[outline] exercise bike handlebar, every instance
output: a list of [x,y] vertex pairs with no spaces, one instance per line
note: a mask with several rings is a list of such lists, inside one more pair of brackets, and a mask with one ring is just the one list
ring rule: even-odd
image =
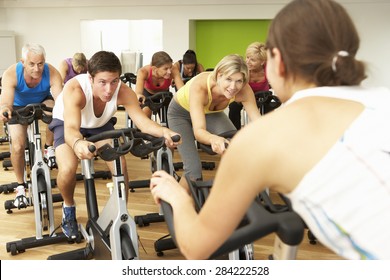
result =
[[151,111],[157,113],[162,107],[166,107],[167,108],[173,96],[173,94],[169,91],[163,91],[154,94],[145,98],[144,102],[141,106],[142,108],[146,107],[150,108]]
[[[12,115],[11,119],[16,121],[15,122],[22,125],[28,125],[35,121],[41,119],[44,123],[48,124],[52,121],[52,117],[51,115],[47,115],[46,112],[52,112],[52,108],[45,105],[47,104],[41,103],[33,103],[27,105],[23,107],[12,111]],[[4,112],[3,114],[8,120],[9,114],[8,116],[8,112]]]
[[274,102],[275,104],[274,108],[276,108],[280,106],[281,104],[281,102],[277,96],[273,95],[273,92],[271,91],[258,91],[254,93],[256,101],[257,106],[260,107],[269,103]]
[[181,137],[181,136],[177,134],[177,135],[172,136],[171,138],[174,143],[175,141],[175,143],[180,141]]
[[[295,246],[300,244],[303,238],[305,226],[301,218],[294,212],[290,211],[275,213],[269,212],[261,203],[257,198],[250,206],[241,224],[234,232],[209,258],[212,259],[235,250],[247,244],[249,244],[271,233],[276,233],[283,243],[291,246]],[[177,247],[176,235],[175,233],[173,211],[171,205],[164,201],[161,201],[161,208],[171,236]],[[195,184],[198,182],[192,182]]]
[[[216,154],[212,149],[211,145],[203,144],[204,143],[199,143],[199,147],[205,152],[211,155],[216,155]],[[219,134],[218,136],[225,138],[229,140],[238,132],[236,130],[232,130]],[[228,148],[228,143],[225,143],[225,148]]]
[[[144,133],[139,130],[135,128],[123,128],[121,129],[116,129],[104,132],[87,138],[86,140],[94,143],[98,141],[109,139],[122,139],[122,144],[121,142],[117,148],[112,147],[108,144],[104,145],[98,149],[98,155],[103,159],[107,161],[112,161],[129,152],[137,157],[143,157],[154,151],[160,149],[165,143],[165,137],[155,137],[149,134]],[[91,145],[89,148],[92,153],[91,149]]]
[[137,76],[133,73],[129,73],[127,72],[120,76],[120,79],[125,83],[136,84],[136,80]]

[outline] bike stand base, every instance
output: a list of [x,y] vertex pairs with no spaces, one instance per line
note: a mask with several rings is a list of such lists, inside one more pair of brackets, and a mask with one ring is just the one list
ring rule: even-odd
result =
[[6,170],[10,170],[8,169],[12,167],[12,165],[11,160],[9,159],[4,159],[3,164],[3,169]]
[[[13,209],[18,208],[14,205],[14,201],[16,200],[6,200],[4,203],[4,207],[6,211],[7,209],[7,214],[10,214],[14,212],[10,209]],[[52,199],[53,203],[62,202],[63,200],[61,194],[52,194]],[[29,206],[32,206],[32,203],[28,197],[27,199],[28,203],[26,208]],[[21,209],[23,209],[22,207]]]
[[135,216],[134,219],[136,224],[141,227],[150,225],[150,223],[163,222],[165,221],[164,217],[162,214],[156,213],[150,213],[145,215]]
[[129,184],[128,184],[130,192],[134,192],[136,188],[149,188],[150,184],[150,180],[138,180],[134,181],[129,181]]
[[164,251],[175,249],[177,248],[172,238],[165,238],[155,241],[154,246],[157,256],[163,256],[164,254],[163,250]]
[[10,255],[15,255],[18,253],[23,253],[27,249],[50,245],[62,242],[74,243],[74,241],[69,241],[68,237],[66,237],[63,233],[59,233],[54,236],[44,235],[43,235],[41,239],[37,239],[36,237],[30,237],[19,240],[6,243],[6,250],[12,254]]
[[88,260],[92,259],[92,252],[89,246],[88,246],[84,248],[78,249],[68,252],[52,255],[47,258],[47,260]]
[[8,158],[10,158],[10,152],[3,152],[1,153],[0,154],[0,160],[4,160]]
[[[207,170],[214,170],[215,168],[215,162],[207,162],[203,161],[201,162],[202,166],[202,169]],[[174,169],[175,171],[182,170],[183,168],[183,162],[175,162],[177,163],[173,163]]]
[[13,182],[9,184],[6,184],[0,185],[0,194],[2,193],[7,194],[11,192],[14,192],[18,185],[18,183],[17,182]]

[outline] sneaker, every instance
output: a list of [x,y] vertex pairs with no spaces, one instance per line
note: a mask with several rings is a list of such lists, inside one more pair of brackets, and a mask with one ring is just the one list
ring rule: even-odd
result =
[[55,155],[55,150],[53,146],[50,146],[44,149],[44,160],[48,166],[48,167],[52,169],[57,167]]
[[63,207],[63,217],[61,227],[64,234],[70,239],[76,239],[78,235],[78,226],[76,218],[76,210],[75,206],[70,206],[72,207]]
[[26,208],[28,204],[28,199],[27,201],[25,190],[25,186],[23,185],[18,185],[16,189],[15,188],[16,196],[14,202],[15,207],[19,208],[17,209]]

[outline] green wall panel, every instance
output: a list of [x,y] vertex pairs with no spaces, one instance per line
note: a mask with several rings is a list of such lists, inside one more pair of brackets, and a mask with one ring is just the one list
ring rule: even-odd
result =
[[198,61],[203,64],[205,68],[213,68],[223,56],[230,54],[239,54],[245,57],[245,50],[249,44],[256,41],[265,42],[267,35],[270,20],[197,20],[195,25],[196,29],[196,50]]

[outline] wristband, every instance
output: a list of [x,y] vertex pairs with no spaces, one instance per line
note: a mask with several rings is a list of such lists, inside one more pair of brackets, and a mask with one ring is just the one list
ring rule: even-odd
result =
[[81,140],[84,140],[82,138],[78,138],[73,144],[72,149],[74,150],[77,143]]

